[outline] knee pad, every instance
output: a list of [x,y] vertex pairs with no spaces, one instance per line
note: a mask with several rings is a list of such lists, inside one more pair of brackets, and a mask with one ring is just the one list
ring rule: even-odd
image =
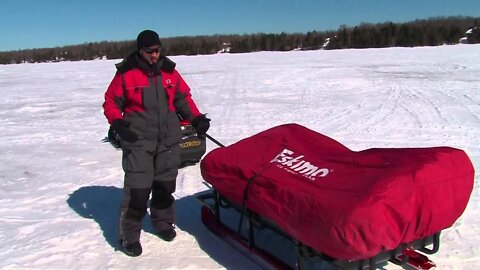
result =
[[126,212],[125,217],[132,220],[139,221],[144,217],[147,211],[147,204],[149,197],[150,193],[150,189],[130,189],[129,195],[130,195],[129,201],[128,204],[128,208]]
[[175,190],[176,181],[154,181],[152,189],[152,195],[151,206],[158,209],[163,209],[167,208],[172,205],[174,199],[172,195],[172,194]]

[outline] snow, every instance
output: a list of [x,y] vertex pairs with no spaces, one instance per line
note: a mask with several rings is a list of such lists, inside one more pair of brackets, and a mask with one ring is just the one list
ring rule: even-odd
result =
[[[206,230],[200,220],[200,207],[194,196],[208,188],[203,184],[198,165],[180,170],[176,194],[178,238],[168,244],[155,237],[147,216],[141,239],[145,251],[139,258],[130,258],[115,250],[118,207],[122,192],[121,152],[99,141],[106,135],[107,125],[101,106],[104,92],[115,71],[114,66],[119,60],[98,60],[94,61],[9,65],[0,66],[0,220],[0,269],[259,269],[259,265]],[[269,52],[171,57],[191,87],[194,98],[201,109],[212,119],[210,135],[227,145],[277,125],[294,122],[331,137],[355,150],[377,147],[413,147],[452,146],[466,151],[477,170],[474,190],[467,208],[456,224],[442,232],[440,252],[430,256],[437,264],[437,269],[480,269],[480,192],[478,187],[480,156],[480,44],[435,47],[316,51]],[[389,263],[381,269],[402,269]],[[209,141],[207,151],[219,147]]]

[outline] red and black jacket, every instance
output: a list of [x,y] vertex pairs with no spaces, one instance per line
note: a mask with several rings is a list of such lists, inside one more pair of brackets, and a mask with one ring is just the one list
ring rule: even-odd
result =
[[144,148],[151,151],[157,147],[168,148],[179,143],[181,139],[181,132],[177,114],[180,114],[182,118],[190,121],[200,114],[198,109],[191,96],[189,87],[175,68],[175,63],[163,55],[156,66],[152,66],[145,62],[137,53],[133,53],[116,66],[117,71],[105,94],[105,101],[103,105],[105,116],[110,124],[117,119],[124,119],[130,121],[130,128],[139,135],[139,140],[134,143],[122,142],[122,147]]

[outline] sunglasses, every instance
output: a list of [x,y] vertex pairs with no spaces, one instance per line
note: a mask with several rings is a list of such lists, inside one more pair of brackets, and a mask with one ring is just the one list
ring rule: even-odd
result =
[[160,52],[160,48],[153,48],[155,49],[148,48],[144,48],[143,51],[148,54],[158,53]]

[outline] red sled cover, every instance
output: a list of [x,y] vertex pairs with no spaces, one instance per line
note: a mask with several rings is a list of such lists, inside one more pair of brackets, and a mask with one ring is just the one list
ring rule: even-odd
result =
[[369,258],[384,250],[391,250],[403,243],[408,243],[429,236],[453,225],[466,208],[474,184],[474,168],[466,153],[461,150],[448,147],[416,148],[381,148],[353,151],[333,139],[296,124],[286,124],[265,131],[226,147],[214,149],[205,156],[201,163],[201,176],[221,194],[230,200],[241,205],[244,192],[250,178],[246,203],[247,207],[272,221],[291,236],[318,251],[335,258],[349,260]]

